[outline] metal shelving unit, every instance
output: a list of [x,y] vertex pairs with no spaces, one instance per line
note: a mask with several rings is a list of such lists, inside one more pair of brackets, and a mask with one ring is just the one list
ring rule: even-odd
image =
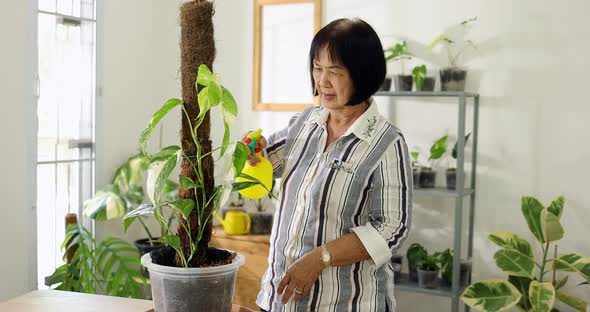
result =
[[[469,212],[467,245],[467,259],[472,259],[473,249],[474,215],[475,206],[478,132],[479,94],[467,92],[378,92],[375,96],[396,97],[409,97],[422,98],[427,97],[456,98],[458,106],[457,161],[456,165],[457,171],[456,186],[464,185],[465,177],[464,156],[467,98],[473,101],[473,120],[472,139],[473,145],[470,187],[453,190],[449,190],[445,188],[421,189],[414,189],[414,195],[419,196],[427,196],[446,197],[455,200],[454,223],[454,247],[452,287],[440,286],[435,289],[426,289],[418,287],[417,283],[409,280],[408,274],[403,274],[396,285],[397,289],[451,298],[451,310],[455,312],[459,311],[460,296],[467,285],[460,285],[460,262],[462,258],[463,201],[465,197],[469,197]],[[466,305],[465,310],[470,311]]]

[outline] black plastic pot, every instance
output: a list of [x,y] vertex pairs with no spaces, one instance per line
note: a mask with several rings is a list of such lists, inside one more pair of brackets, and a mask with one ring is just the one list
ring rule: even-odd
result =
[[419,287],[424,288],[430,288],[428,289],[436,288],[438,285],[438,278],[439,270],[433,271],[427,271],[419,269],[417,270],[418,276],[418,283]]
[[[460,284],[461,286],[465,286],[469,284],[470,282],[472,263],[469,261],[465,260],[461,260],[460,265]],[[452,284],[452,269],[449,275],[445,274],[442,274],[442,281],[443,279],[445,285],[447,286],[451,286]]]
[[250,212],[251,222],[250,234],[258,234],[256,235],[270,234],[272,230],[273,218],[273,214],[266,212],[255,212],[251,213]]
[[447,189],[454,190],[456,189],[456,169],[454,168],[448,168],[446,172],[446,183]]
[[395,82],[395,90],[398,91],[410,91],[412,90],[413,82],[413,77],[410,75],[396,75],[394,76]]
[[419,168],[415,167],[413,167],[413,182],[414,188],[418,188],[419,186],[420,171]]
[[[151,252],[152,251],[160,248],[164,246],[162,243],[156,242],[152,242],[152,244],[149,243],[149,238],[143,238],[145,239],[140,239],[135,241],[134,243],[135,247],[139,250],[141,256]],[[144,276],[149,277],[149,274],[147,270],[142,265],[141,269]],[[154,238],[154,240],[160,239],[158,238]]]
[[448,67],[440,70],[441,87],[441,91],[465,91],[465,84],[467,73],[467,71],[456,67]]
[[392,79],[389,77],[385,77],[385,78],[382,84],[379,89],[379,91],[390,91]]
[[398,263],[392,263],[392,267],[394,272],[394,282],[398,282],[401,278],[402,265]]
[[423,84],[422,89],[419,89],[417,83],[416,86],[416,91],[434,91],[435,83],[435,78],[433,77],[426,77]]
[[427,167],[422,167],[420,171],[419,180],[419,184],[420,188],[433,188],[435,185],[436,176],[436,172],[431,169],[433,168]]

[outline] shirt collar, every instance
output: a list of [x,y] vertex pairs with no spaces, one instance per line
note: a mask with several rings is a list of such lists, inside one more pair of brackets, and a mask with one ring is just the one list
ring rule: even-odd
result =
[[[346,136],[352,133],[359,138],[364,140],[370,143],[372,141],[375,130],[375,126],[379,115],[378,108],[372,96],[367,101],[369,105],[368,109],[353,123],[343,135]],[[328,118],[329,114],[329,110],[323,107],[322,107],[316,115],[310,118],[308,122],[315,122],[322,127],[326,122]]]

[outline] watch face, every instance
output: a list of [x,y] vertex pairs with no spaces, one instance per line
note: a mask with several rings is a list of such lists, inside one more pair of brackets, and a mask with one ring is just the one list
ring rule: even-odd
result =
[[322,254],[322,261],[327,262],[329,262],[331,257],[330,256],[329,254]]

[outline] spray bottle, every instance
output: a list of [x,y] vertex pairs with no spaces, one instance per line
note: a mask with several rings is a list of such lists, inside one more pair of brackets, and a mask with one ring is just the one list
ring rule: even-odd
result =
[[[272,163],[262,155],[262,150],[258,145],[261,136],[262,129],[249,133],[244,141],[250,149],[250,155],[254,156],[260,159],[260,160],[254,167],[247,162],[241,173],[251,176],[261,182],[264,186],[260,185],[256,185],[237,191],[243,196],[250,199],[258,199],[268,195],[269,191],[272,187],[273,173]],[[252,181],[245,178],[239,177],[235,180],[238,182],[245,182]]]

